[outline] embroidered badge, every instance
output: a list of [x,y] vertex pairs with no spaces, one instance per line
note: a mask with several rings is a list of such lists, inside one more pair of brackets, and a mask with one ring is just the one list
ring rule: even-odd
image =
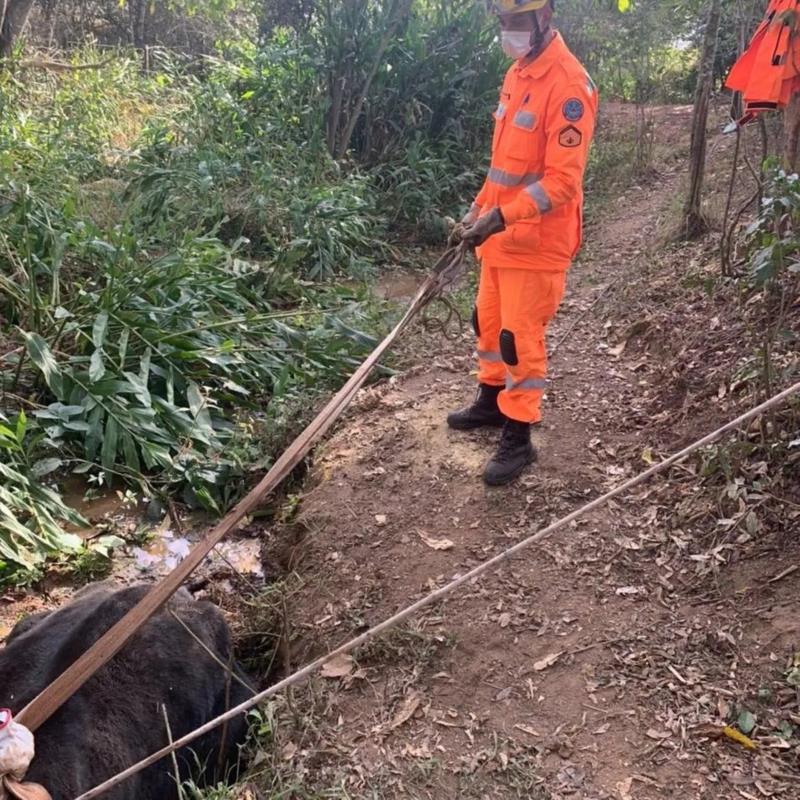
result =
[[569,125],[561,130],[559,134],[559,143],[562,147],[571,148],[578,147],[582,141],[582,134],[579,129],[572,125]]
[[577,98],[571,98],[565,102],[562,110],[564,118],[571,122],[578,122],[584,115],[584,105],[582,101]]

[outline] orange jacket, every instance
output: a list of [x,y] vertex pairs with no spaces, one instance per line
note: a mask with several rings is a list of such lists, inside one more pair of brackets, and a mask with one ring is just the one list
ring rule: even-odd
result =
[[597,113],[598,97],[596,87],[583,67],[567,47],[559,33],[536,59],[524,66],[517,62],[507,72],[501,92],[493,137],[491,166],[484,185],[475,201],[483,214],[499,206],[507,226],[506,230],[490,238],[478,251],[479,258],[491,267],[560,271],[567,269],[580,248],[582,233],[583,177]]
[[753,36],[747,49],[733,67],[726,81],[726,87],[743,93],[746,113],[742,122],[748,121],[761,112],[785,107],[789,102],[793,93],[800,92],[800,15],[800,0],[771,0],[764,18]]

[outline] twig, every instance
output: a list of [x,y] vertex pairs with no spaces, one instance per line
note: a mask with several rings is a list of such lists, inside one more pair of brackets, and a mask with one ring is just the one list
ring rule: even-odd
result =
[[731,241],[728,237],[728,225],[738,171],[739,160],[741,145],[741,129],[737,124],[736,133],[736,142],[733,159],[733,162],[723,218],[723,232],[720,243],[720,250],[722,275],[726,277],[730,275],[730,249]]
[[[290,632],[288,610],[286,602],[286,596],[282,592],[281,596],[282,620],[282,627],[281,638],[278,645],[282,652],[284,673],[288,675],[292,674],[291,663],[290,640]],[[294,719],[297,726],[300,722],[300,718],[294,705],[294,694],[293,687],[288,687],[285,695],[288,708]]]
[[71,72],[95,69],[101,69],[116,60],[115,55],[97,63],[82,64],[76,65],[66,64],[62,62],[51,61],[42,59],[33,59],[20,62],[18,66],[23,69],[39,68],[59,72]]
[[794,573],[800,569],[800,565],[795,564],[789,567],[766,582],[769,584],[776,583]]
[[234,679],[252,695],[256,695],[254,689],[238,676],[233,669],[227,666],[192,630],[177,614],[174,610],[170,609],[170,613],[202,649],[227,673]]
[[549,355],[552,359],[556,353],[573,332],[576,327],[607,293],[620,281],[620,276],[607,285],[599,295],[591,302],[589,306],[580,313],[567,330],[554,346]]
[[172,523],[176,530],[179,536],[183,536],[184,534],[183,526],[178,513],[174,502],[170,496],[166,500],[167,509]]
[[[177,751],[173,751],[171,755],[175,777],[176,787],[178,794],[179,800],[184,800],[185,796],[182,785],[177,757]],[[173,737],[166,707],[166,704],[162,704],[162,708],[169,744],[173,744]]]

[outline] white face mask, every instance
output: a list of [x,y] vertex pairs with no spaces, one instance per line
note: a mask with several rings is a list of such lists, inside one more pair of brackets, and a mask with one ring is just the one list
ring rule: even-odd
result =
[[511,31],[501,31],[501,45],[504,52],[510,57],[516,60],[523,58],[530,52],[532,48],[531,42],[533,31],[521,31],[511,30]]

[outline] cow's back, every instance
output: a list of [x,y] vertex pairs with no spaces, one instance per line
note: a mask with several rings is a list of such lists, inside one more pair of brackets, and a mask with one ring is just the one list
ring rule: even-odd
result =
[[[139,631],[123,650],[93,677],[36,732],[36,756],[26,779],[46,785],[55,800],[73,800],[76,796],[169,743],[164,708],[175,740],[247,698],[249,693],[223,670],[174,616],[173,612],[225,664],[232,663],[230,632],[220,611],[210,603],[197,602],[183,590]],[[18,712],[143,597],[150,587],[140,586],[119,590],[103,585],[78,595],[69,606],[22,622],[10,635],[5,648],[0,649],[0,705]],[[110,800],[166,800],[177,796],[171,759],[165,759],[107,793]],[[197,770],[198,763],[207,766],[206,776],[215,780],[222,742],[219,728],[178,754],[184,780]],[[236,762],[236,747],[246,736],[246,722],[241,717],[227,727],[224,763]]]

